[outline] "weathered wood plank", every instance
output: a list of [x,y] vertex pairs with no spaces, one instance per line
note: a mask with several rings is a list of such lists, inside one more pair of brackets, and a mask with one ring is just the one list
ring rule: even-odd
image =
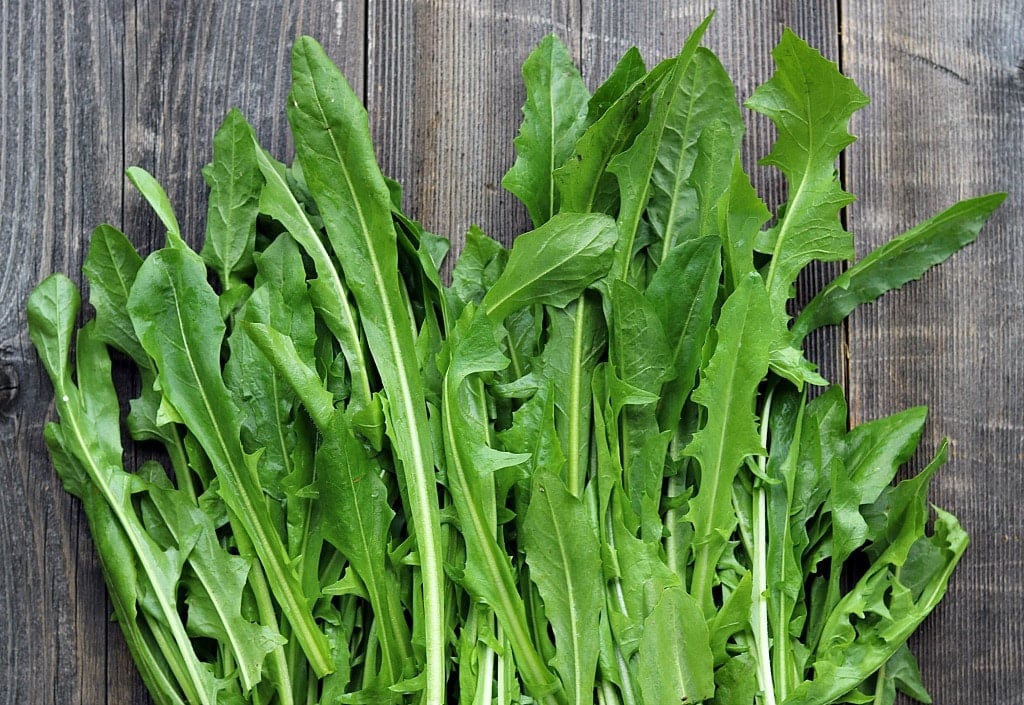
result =
[[949,598],[912,641],[935,702],[1021,702],[1024,638],[1017,615],[1024,609],[1022,549],[1024,541],[1017,501],[1022,494],[1021,470],[1024,406],[1019,390],[1023,375],[1019,356],[1024,340],[1020,235],[1024,214],[1019,174],[1024,141],[1020,118],[1024,106],[1022,2],[936,4],[880,1],[843,4],[844,68],[875,102],[855,117],[854,130],[861,138],[846,161],[849,182],[860,201],[849,209],[849,222],[858,235],[862,253],[961,198],[998,190],[1010,190],[1009,198],[976,243],[947,265],[853,317],[850,327],[850,390],[852,415],[858,422],[920,403],[932,408],[923,446],[932,453],[943,436],[951,437],[951,461],[934,482],[933,501],[958,515],[974,539],[950,588]]
[[[549,31],[564,39],[594,88],[626,48],[636,43],[650,63],[674,53],[711,7],[711,2],[585,3],[380,0],[326,3],[286,0],[268,3],[80,2],[0,2],[0,78],[5,86],[0,111],[0,334],[0,633],[0,703],[148,703],[105,602],[102,580],[78,505],[61,491],[40,438],[50,392],[25,335],[24,300],[31,287],[51,270],[64,271],[78,281],[88,230],[106,220],[122,226],[144,251],[163,244],[158,222],[121,176],[126,165],[140,164],[160,179],[173,199],[189,242],[199,243],[205,215],[205,189],[198,171],[209,159],[213,133],[229,106],[243,109],[270,150],[288,158],[283,102],[288,88],[288,49],[299,32],[315,35],[365,98],[384,171],[406,184],[406,210],[458,244],[472,222],[506,243],[529,226],[525,211],[499,184],[509,167],[524,94],[519,69],[529,50]],[[786,24],[853,76],[876,103],[854,118],[861,139],[844,162],[848,188],[861,199],[848,214],[863,251],[963,196],[1009,187],[1012,197],[978,244],[926,279],[856,315],[848,331],[830,331],[812,342],[812,354],[829,378],[843,380],[849,353],[852,409],[857,422],[924,402],[934,409],[925,444],[933,450],[944,433],[955,440],[952,464],[936,482],[935,501],[958,512],[975,540],[945,604],[914,643],[935,702],[1017,702],[1024,678],[1024,631],[1020,627],[1023,537],[1014,501],[1021,495],[1022,419],[1020,348],[1024,303],[1019,234],[1024,218],[1015,168],[1022,152],[1021,1],[947,3],[940,9],[900,2],[837,3],[721,2],[705,43],[720,55],[745,97],[772,73],[769,51]],[[771,147],[771,127],[755,117],[744,151],[749,165]],[[753,168],[756,183],[771,204],[783,198],[783,184],[769,169]],[[831,270],[819,269],[798,287],[805,298]]]
[[0,70],[4,87],[0,131],[4,136],[0,158],[0,254],[0,362],[4,391],[0,393],[0,588],[3,599],[0,634],[3,647],[0,703],[105,702],[108,698],[105,650],[109,633],[103,582],[76,502],[62,492],[40,436],[52,393],[36,361],[25,330],[24,301],[31,287],[52,270],[63,271],[80,280],[83,233],[98,216],[100,204],[120,202],[120,176],[97,168],[106,152],[120,149],[120,40],[102,3],[13,2],[0,5],[0,26],[4,26]]

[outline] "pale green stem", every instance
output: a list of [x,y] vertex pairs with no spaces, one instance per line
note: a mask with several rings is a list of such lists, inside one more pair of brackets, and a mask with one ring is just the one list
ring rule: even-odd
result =
[[[261,623],[275,632],[281,632],[276,611],[265,576],[259,561],[255,559],[255,552],[245,532],[234,533],[240,556],[251,558],[251,567],[247,578],[255,598]],[[269,665],[276,677],[280,705],[294,705],[293,688],[287,656],[282,646],[277,646],[269,654]]]
[[[762,705],[776,705],[775,688],[771,664],[771,644],[768,625],[767,577],[767,497],[761,480],[757,479],[755,483],[752,515],[753,531],[752,580],[753,578],[751,616],[755,646],[756,673]],[[767,447],[768,437],[768,422],[773,393],[769,391],[766,396],[761,417],[761,442],[763,447]],[[762,476],[765,474],[767,459],[763,454],[757,461]]]

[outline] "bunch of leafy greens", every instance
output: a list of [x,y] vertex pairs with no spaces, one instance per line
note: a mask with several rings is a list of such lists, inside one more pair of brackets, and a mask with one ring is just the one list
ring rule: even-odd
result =
[[[806,334],[919,275],[972,240],[1003,195],[965,200],[851,265],[791,319],[793,281],[812,260],[851,260],[854,248],[838,214],[852,199],[836,180],[835,159],[851,141],[847,120],[867,99],[836,68],[789,31],[773,51],[778,71],[746,104],[775,122],[779,139],[763,161],[784,173],[790,198],[773,216],[754,191],[738,157],[744,127],[732,83],[714,55],[699,45],[706,21],[676,56],[648,70],[632,49],[592,96],[558,40],[546,38],[524,64],[527,98],[515,162],[503,184],[524,203],[535,226],[508,249],[472,228],[448,284],[439,273],[449,245],[401,212],[399,186],[384,177],[375,161],[364,108],[319,45],[307,37],[295,42],[288,112],[298,158],[289,168],[264,152],[240,113],[231,112],[215,137],[205,244],[198,254],[187,247],[164,190],[140,168],[128,174],[167,228],[166,246],[143,259],[119,230],[103,225],[94,232],[84,267],[95,317],[76,331],[80,294],[69,278],[54,274],[38,286],[27,305],[31,336],[54,385],[59,419],[44,434],[64,486],[83,502],[120,626],[151,695],[158,704],[462,703],[795,705],[893,702],[897,690],[928,701],[906,639],[940,600],[968,538],[954,517],[925,503],[929,480],[946,458],[945,446],[921,473],[896,483],[897,471],[917,447],[926,415],[920,407],[850,429],[841,388],[808,395],[808,386],[825,384],[801,350]],[[139,396],[124,403],[112,383],[111,354],[138,369]],[[165,450],[137,467],[126,467],[122,436]]]

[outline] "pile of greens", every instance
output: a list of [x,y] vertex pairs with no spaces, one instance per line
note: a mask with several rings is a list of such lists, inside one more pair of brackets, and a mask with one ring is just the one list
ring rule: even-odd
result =
[[[945,446],[920,474],[897,482],[898,469],[915,451],[926,416],[920,407],[850,428],[843,392],[827,385],[801,351],[807,333],[913,279],[972,240],[1003,194],[963,201],[851,265],[792,318],[794,281],[809,262],[852,260],[853,244],[838,215],[852,200],[837,181],[836,158],[851,141],[848,118],[868,100],[835,66],[788,31],[773,52],[778,71],[746,103],[775,123],[779,138],[762,163],[778,167],[788,183],[789,200],[773,214],[758,197],[739,159],[744,123],[732,83],[713,53],[699,46],[706,21],[675,56],[649,70],[631,49],[592,96],[558,40],[545,38],[524,65],[527,95],[516,160],[502,183],[524,203],[535,226],[507,249],[474,227],[447,282],[440,272],[450,244],[402,213],[400,187],[382,175],[374,156],[364,108],[320,46],[308,37],[295,42],[288,113],[297,154],[290,168],[263,151],[240,113],[230,112],[214,141],[206,238],[199,253],[187,247],[164,190],[140,168],[128,174],[167,228],[166,246],[143,259],[120,231],[104,224],[94,231],[84,267],[95,317],[76,330],[81,295],[69,278],[55,273],[39,285],[28,302],[30,333],[53,383],[60,422],[47,425],[45,437],[64,487],[83,502],[120,627],[156,703],[361,703],[606,705],[892,703],[897,690],[928,701],[906,639],[939,602],[968,538],[954,517],[927,504],[928,482],[947,457]],[[137,369],[137,397],[118,399],[111,364]]]

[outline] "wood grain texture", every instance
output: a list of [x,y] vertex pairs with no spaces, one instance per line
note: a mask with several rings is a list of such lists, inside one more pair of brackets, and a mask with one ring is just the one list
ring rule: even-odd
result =
[[[92,171],[101,165],[97,155],[120,145],[120,82],[116,63],[105,52],[121,43],[100,19],[99,3],[22,3],[0,4],[0,24],[5,27],[0,68],[4,97],[0,129],[4,137],[0,184],[3,225],[0,230],[0,364],[7,387],[0,410],[0,593],[2,597],[0,703],[107,702],[108,637],[120,638],[108,625],[105,591],[77,503],[62,492],[40,437],[52,393],[25,335],[24,301],[31,286],[52,270],[64,271],[79,279],[84,223],[99,217],[96,204],[120,202],[119,177],[108,170]],[[130,668],[124,659],[115,672]]]
[[[924,403],[932,409],[924,441],[925,452],[933,452],[944,435],[951,439],[951,461],[933,483],[933,501],[959,515],[973,542],[952,582],[947,600],[912,641],[936,703],[1024,703],[1024,636],[1018,618],[1024,606],[1024,532],[1017,503],[1021,493],[1024,405],[1019,389],[1024,377],[1019,351],[1024,347],[1024,307],[1021,236],[1024,213],[1019,163],[1024,151],[1024,86],[1020,68],[1024,54],[1024,4],[1018,2],[942,4],[899,2],[891,3],[849,3],[843,17],[844,67],[874,102],[854,118],[854,132],[862,136],[847,158],[848,182],[860,201],[848,210],[862,253],[959,199],[997,190],[1009,191],[1009,198],[974,245],[914,284],[853,316],[849,329],[851,411],[856,422]],[[912,464],[918,469],[926,459],[922,456]]]
[[[913,643],[936,703],[1024,703],[1024,591],[1024,530],[1016,504],[1024,489],[1024,402],[1018,392],[1024,377],[1019,351],[1024,348],[1024,193],[1018,174],[1024,143],[1024,9],[1023,1],[914,3],[909,0],[727,2],[515,0],[286,0],[203,3],[196,0],[9,0],[0,4],[0,135],[0,575],[0,705],[148,703],[105,599],[100,571],[78,505],[61,491],[40,436],[52,393],[25,335],[24,302],[32,286],[53,270],[78,280],[89,230],[102,221],[119,225],[144,252],[163,244],[157,219],[121,176],[126,165],[142,165],[165,185],[190,243],[201,242],[206,205],[200,169],[210,158],[213,133],[229,107],[240,107],[270,151],[287,160],[290,154],[283,108],[289,82],[287,53],[296,34],[315,35],[364,98],[383,169],[405,185],[405,207],[411,215],[458,245],[471,223],[506,243],[529,226],[525,210],[501,189],[525,95],[519,68],[534,44],[551,31],[564,39],[593,89],[627,47],[636,44],[650,64],[673,53],[709,10],[717,10],[705,44],[717,52],[745,98],[772,73],[769,49],[789,25],[853,77],[875,102],[853,119],[860,139],[840,165],[848,188],[860,198],[847,214],[862,253],[960,198],[998,189],[1012,194],[977,244],[923,280],[856,314],[848,328],[822,332],[811,343],[811,354],[829,378],[847,382],[855,422],[924,403],[932,407],[925,445],[933,451],[944,434],[953,438],[952,463],[936,480],[934,500],[960,515],[974,540],[945,602]],[[753,166],[774,140],[770,125],[752,115],[744,155],[762,194],[773,205],[784,197],[784,185],[773,171]],[[816,268],[800,282],[798,298],[807,298],[836,269]]]

